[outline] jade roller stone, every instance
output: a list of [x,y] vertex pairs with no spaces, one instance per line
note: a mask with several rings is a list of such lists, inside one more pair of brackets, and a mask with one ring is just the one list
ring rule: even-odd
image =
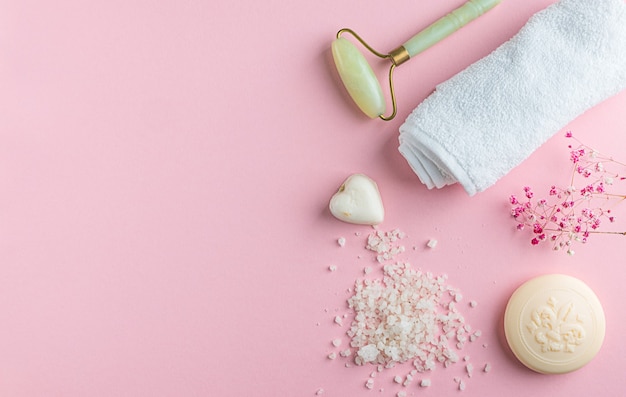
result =
[[[363,55],[351,41],[339,36],[332,44],[332,52],[335,64],[342,81],[353,100],[364,113],[371,118],[381,117],[385,112],[386,108],[384,96],[378,80],[371,67]],[[501,2],[501,0],[469,0],[463,5],[435,22],[411,38],[402,45],[383,57],[391,59],[393,66],[398,66],[442,40],[491,9]]]

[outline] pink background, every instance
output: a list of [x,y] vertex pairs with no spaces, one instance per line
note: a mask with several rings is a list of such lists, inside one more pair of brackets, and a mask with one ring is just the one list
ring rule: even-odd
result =
[[[328,46],[339,28],[352,27],[383,52],[397,46],[419,30],[461,4],[463,0],[333,1],[202,1],[198,0],[20,1],[0,0],[0,396],[312,396],[322,387],[326,396],[394,395],[402,388],[392,383],[392,376],[409,372],[408,366],[378,375],[374,391],[363,388],[372,366],[344,368],[345,360],[330,361],[331,342],[346,330],[332,323],[334,315],[347,313],[348,290],[368,264],[381,272],[362,246],[371,228],[340,223],[327,210],[328,199],[349,173],[364,172],[378,182],[388,214],[380,229],[399,228],[408,234],[404,259],[422,269],[449,276],[449,283],[479,303],[475,309],[462,308],[468,322],[484,336],[464,350],[478,370],[487,361],[494,367],[488,375],[477,371],[467,384],[464,396],[509,395],[621,395],[626,394],[623,302],[626,298],[623,236],[594,237],[572,257],[528,244],[529,235],[514,232],[506,198],[528,184],[540,190],[566,181],[569,168],[565,138],[555,137],[489,190],[470,199],[458,185],[434,192],[424,189],[397,150],[397,129],[407,115],[438,84],[487,54],[516,33],[531,15],[554,0],[510,0],[396,71],[399,117],[390,123],[364,118],[348,100],[332,67]],[[583,279],[598,293],[607,314],[607,335],[599,356],[582,370],[564,376],[543,376],[527,370],[514,359],[502,339],[501,320],[508,297],[519,284],[532,276],[560,271]],[[565,127],[591,145],[626,158],[626,92],[599,105]],[[433,371],[431,388],[407,387],[408,395],[452,395],[457,392],[452,378],[463,373],[463,365]],[[423,248],[429,237],[440,241],[435,250]],[[343,249],[335,241],[342,236],[348,241]]]

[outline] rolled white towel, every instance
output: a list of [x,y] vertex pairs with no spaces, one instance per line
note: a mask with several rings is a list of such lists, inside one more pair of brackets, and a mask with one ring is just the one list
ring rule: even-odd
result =
[[493,52],[443,83],[411,113],[400,128],[399,149],[420,179],[430,190],[459,182],[470,196],[486,189],[523,161],[548,139],[570,122],[590,108],[626,88],[626,5],[623,0],[561,0],[534,15],[516,35]]

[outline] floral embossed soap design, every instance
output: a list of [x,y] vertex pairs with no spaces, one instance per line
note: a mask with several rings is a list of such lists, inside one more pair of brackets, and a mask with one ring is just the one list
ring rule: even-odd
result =
[[546,304],[534,310],[531,315],[531,320],[527,325],[527,329],[534,337],[536,342],[540,344],[542,352],[566,352],[573,353],[577,345],[581,345],[585,338],[584,321],[581,315],[577,313],[574,303],[571,301],[562,305],[559,304],[556,298],[550,297]]
[[513,293],[508,303],[505,313],[504,324],[506,339],[515,356],[527,367],[537,372],[549,374],[567,373],[579,369],[591,361],[601,348],[605,333],[605,319],[602,307],[596,295],[585,283],[573,277],[558,274],[537,277],[526,282]]

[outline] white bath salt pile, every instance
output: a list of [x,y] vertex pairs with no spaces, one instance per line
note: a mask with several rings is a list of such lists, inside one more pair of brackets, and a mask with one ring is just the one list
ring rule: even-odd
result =
[[398,244],[398,241],[407,236],[398,229],[394,229],[394,230],[387,232],[380,231],[378,230],[372,233],[368,236],[366,248],[377,253],[377,261],[381,263],[395,258],[396,255],[405,251],[405,247]]
[[390,367],[396,364],[411,361],[418,372],[433,370],[438,362],[446,367],[460,360],[457,354],[450,344],[460,348],[467,339],[468,331],[463,317],[456,308],[454,298],[461,295],[446,284],[447,276],[436,276],[413,269],[406,263],[384,265],[384,279],[368,280],[357,280],[354,294],[348,301],[349,307],[355,311],[355,317],[347,333],[356,352],[354,361],[358,365],[369,363]]

